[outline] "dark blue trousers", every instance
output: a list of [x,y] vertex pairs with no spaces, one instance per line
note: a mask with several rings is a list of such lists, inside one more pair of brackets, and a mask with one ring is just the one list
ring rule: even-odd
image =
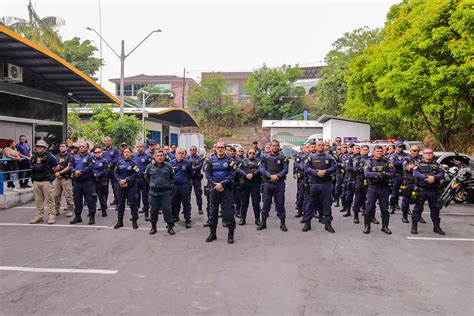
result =
[[323,216],[326,223],[331,223],[333,219],[331,207],[332,203],[331,195],[332,189],[332,182],[327,182],[325,183],[314,183],[310,184],[310,193],[304,212],[304,218],[306,221],[310,220],[315,216],[315,210],[322,211]]
[[334,196],[336,200],[340,198],[342,194],[342,189],[344,177],[344,174],[342,173],[336,173],[336,183],[335,185]]
[[158,191],[154,190],[150,190],[149,195],[149,200],[151,208],[150,221],[152,223],[158,223],[158,215],[160,208],[163,213],[164,221],[169,225],[167,226],[174,227],[173,218],[171,207],[171,200],[172,190],[170,189],[168,190]]
[[352,178],[353,177],[348,174],[347,174],[344,180],[343,199],[346,207],[350,208],[352,206],[354,193],[354,182]]
[[137,179],[138,199],[138,207],[140,204],[140,200],[142,200],[143,206],[143,211],[148,211],[150,207],[149,202],[149,186],[148,182],[143,178],[145,177],[140,177]]
[[118,195],[117,213],[119,217],[123,217],[125,211],[126,201],[130,202],[130,207],[131,211],[132,219],[138,219],[138,207],[139,203],[138,194],[138,189],[136,183],[132,184],[128,184],[126,188],[119,188]]
[[115,177],[114,172],[109,172],[108,175],[112,188],[114,197],[114,201],[118,201],[119,187],[118,181],[117,181]]
[[297,188],[296,201],[297,209],[299,210],[303,210],[304,202],[304,184],[305,180],[303,179],[298,179],[297,182]]
[[231,186],[226,186],[223,192],[219,192],[213,189],[210,192],[210,203],[209,226],[211,228],[217,228],[218,223],[219,207],[220,205],[222,212],[223,220],[227,225],[230,230],[235,229],[236,224],[235,219],[235,212],[232,204],[233,202],[233,195]]
[[172,212],[174,218],[178,218],[181,204],[183,205],[183,210],[185,221],[191,221],[191,205],[190,201],[191,197],[191,183],[185,183],[183,184],[177,184],[173,185],[172,192],[172,198],[171,202]]
[[103,211],[108,209],[107,205],[107,201],[109,190],[108,182],[108,178],[104,178],[106,179],[99,179],[95,182],[96,192],[100,206]]
[[362,207],[363,209],[366,201],[367,189],[364,184],[364,182],[360,180],[356,180],[355,189],[354,199],[353,210],[354,213],[359,213]]
[[366,209],[365,214],[373,217],[375,213],[376,207],[376,202],[379,201],[379,206],[381,211],[382,225],[388,226],[389,220],[390,215],[388,211],[388,204],[390,189],[388,185],[369,185],[367,192],[366,203]]
[[409,206],[412,194],[412,193],[414,190],[414,184],[410,183],[409,184],[407,189],[402,190],[401,194],[402,194],[401,210],[403,214],[403,215],[407,215],[409,211]]
[[74,207],[75,205],[74,212],[79,215],[82,213],[84,197],[88,208],[89,214],[95,214],[96,210],[97,196],[94,181],[91,179],[83,182],[73,181],[73,193]]
[[428,201],[428,205],[430,209],[430,216],[433,223],[439,223],[440,221],[439,211],[440,211],[439,207],[437,203],[439,196],[439,191],[422,190],[424,189],[418,191],[414,208],[412,214],[412,221],[417,224],[422,214],[424,206],[425,201]]
[[192,187],[193,187],[196,198],[196,201],[198,206],[202,206],[203,205],[203,201],[202,197],[203,193],[201,181],[199,178],[193,178],[192,181]]
[[261,207],[260,209],[261,196],[260,192],[261,182],[249,182],[245,181],[243,186],[240,192],[241,196],[240,195],[241,203],[241,210],[242,218],[246,219],[247,211],[248,211],[249,203],[250,198],[251,198],[255,219],[259,219],[260,215]]
[[272,197],[275,202],[275,207],[277,212],[277,216],[281,219],[286,219],[285,200],[285,182],[281,180],[277,181],[279,182],[273,183],[268,182],[264,183],[263,201],[263,205],[261,210],[262,218],[268,218],[272,202]]
[[395,174],[395,175],[392,179],[391,193],[390,198],[390,207],[394,207],[397,203],[398,204],[399,199],[399,195],[400,187],[402,183],[403,177],[403,175],[397,174]]

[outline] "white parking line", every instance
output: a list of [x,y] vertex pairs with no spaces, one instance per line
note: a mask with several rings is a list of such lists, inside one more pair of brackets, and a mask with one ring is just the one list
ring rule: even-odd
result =
[[474,241],[474,239],[466,238],[448,238],[424,237],[413,237],[407,236],[406,238],[410,240],[427,240],[446,241]]
[[[63,227],[72,228],[86,228],[105,229],[115,229],[111,226],[89,225],[80,225],[74,224],[76,225],[54,224],[37,224],[17,223],[0,223],[0,226],[17,226],[38,227],[50,227],[65,228]],[[119,229],[122,230],[133,230],[133,228],[131,227],[123,227]],[[139,226],[138,230],[149,230],[149,228],[142,227],[140,228]],[[159,231],[164,231],[167,229],[161,228],[156,229]]]
[[116,274],[119,270],[113,270],[91,269],[70,269],[48,268],[38,268],[24,267],[4,266],[0,266],[0,271],[12,271],[23,272],[56,273],[70,273],[93,274]]

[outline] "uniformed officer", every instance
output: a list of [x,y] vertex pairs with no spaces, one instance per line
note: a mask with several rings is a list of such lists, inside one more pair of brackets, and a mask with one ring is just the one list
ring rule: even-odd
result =
[[146,168],[152,161],[151,157],[145,152],[145,147],[143,143],[136,143],[136,153],[134,153],[132,159],[138,167],[139,169],[136,179],[138,192],[138,206],[140,206],[140,198],[142,201],[143,205],[142,209],[139,213],[144,213],[145,217],[145,221],[149,221],[149,187],[148,182],[144,178],[144,172]]
[[203,204],[202,194],[203,194],[202,190],[202,186],[201,182],[203,178],[202,170],[204,158],[203,156],[197,153],[197,147],[193,145],[190,148],[190,154],[185,158],[191,163],[193,171],[192,176],[192,188],[194,189],[194,193],[196,197],[196,200],[198,208],[198,213],[203,214],[202,206]]
[[383,157],[383,149],[379,144],[374,147],[373,157],[368,159],[364,167],[364,174],[368,181],[368,187],[366,201],[366,209],[364,217],[364,228],[363,232],[366,234],[370,234],[370,223],[375,212],[376,203],[378,199],[381,211],[382,221],[382,231],[387,234],[391,234],[392,233],[388,227],[390,215],[388,211],[388,202],[390,190],[389,184],[391,179],[393,178],[394,172],[392,164],[387,159]]
[[93,168],[95,164],[95,159],[89,152],[89,144],[83,141],[78,143],[79,151],[80,152],[73,157],[71,172],[73,173],[73,193],[75,209],[74,208],[75,215],[74,219],[69,224],[74,224],[82,222],[81,213],[82,215],[83,201],[85,200],[88,207],[89,217],[89,225],[95,224],[95,218],[97,198],[93,173]]
[[35,224],[43,222],[44,210],[44,204],[48,205],[48,224],[54,224],[55,222],[56,212],[54,208],[53,191],[54,187],[52,182],[54,179],[54,173],[59,170],[56,158],[47,150],[48,146],[44,140],[38,140],[35,147],[36,153],[31,157],[32,171],[31,179],[33,183],[33,191],[36,209],[34,217],[30,222],[30,224]]
[[354,223],[359,224],[359,213],[361,208],[365,208],[364,205],[365,205],[367,190],[367,181],[364,174],[364,167],[366,163],[369,158],[368,154],[369,152],[369,148],[366,144],[360,147],[360,155],[356,156],[353,161],[353,173],[355,180],[355,189],[353,209],[354,217]]
[[[336,201],[335,207],[339,207],[339,199],[342,198],[343,200],[342,190],[344,178],[344,163],[343,158],[347,153],[347,144],[343,144],[340,148],[341,148],[341,152],[339,153],[336,152],[334,156],[337,165],[336,180],[334,194],[335,203]],[[342,205],[344,206],[344,201],[341,201]]]
[[261,197],[260,193],[261,183],[261,176],[259,168],[259,160],[255,158],[256,154],[256,150],[253,148],[247,151],[248,158],[244,158],[238,167],[237,172],[240,176],[240,183],[239,188],[241,204],[241,218],[239,225],[246,225],[246,219],[250,198],[251,198],[255,221],[255,225],[260,225],[260,205]]
[[102,217],[107,217],[107,204],[109,181],[109,168],[107,160],[103,156],[102,148],[98,147],[93,150],[95,160],[95,164],[93,168],[94,182],[95,182],[96,192],[99,202],[101,209]]
[[439,212],[441,207],[439,200],[439,192],[440,186],[444,178],[444,171],[438,163],[434,159],[433,149],[427,148],[423,149],[423,156],[422,160],[416,163],[413,169],[413,175],[416,181],[417,192],[416,200],[412,216],[412,234],[417,234],[417,225],[423,211],[423,206],[426,200],[427,201],[430,209],[431,220],[432,220],[434,227],[432,231],[440,235],[445,235],[445,232],[441,229]]
[[297,212],[295,215],[296,219],[303,216],[303,203],[305,194],[304,193],[305,176],[304,167],[304,162],[306,158],[306,154],[305,150],[306,146],[304,144],[299,147],[302,152],[296,153],[294,160],[293,169],[293,177],[297,180],[296,201],[296,206]]
[[68,147],[66,143],[62,142],[59,147],[59,152],[56,156],[58,163],[59,170],[55,174],[54,189],[55,211],[56,215],[60,215],[60,205],[62,193],[64,192],[64,196],[66,201],[67,207],[66,217],[72,217],[74,208],[72,188],[72,183],[70,170],[72,163],[73,157],[68,151]]
[[191,205],[190,203],[191,195],[192,177],[193,171],[191,162],[185,159],[185,150],[179,147],[176,151],[176,158],[170,161],[170,163],[174,171],[175,175],[172,188],[172,203],[171,201],[173,217],[175,222],[179,221],[179,214],[181,203],[183,206],[183,210],[186,228],[191,228]]
[[160,145],[157,146],[156,142],[154,140],[150,140],[148,143],[148,147],[145,152],[147,154],[152,158],[154,157],[154,154],[155,150],[159,150],[159,148],[156,148]]
[[304,232],[311,230],[311,221],[317,208],[322,210],[325,224],[325,230],[331,233],[335,232],[331,224],[333,218],[332,216],[331,207],[332,201],[331,194],[332,188],[331,175],[337,171],[337,166],[334,158],[330,155],[325,153],[324,148],[324,142],[321,140],[316,143],[316,153],[310,155],[306,158],[304,169],[309,178],[310,188],[310,192],[309,199],[306,206],[304,216],[305,224],[302,230]]
[[209,158],[205,168],[206,177],[210,183],[211,190],[210,193],[210,201],[211,199],[209,219],[210,235],[207,237],[206,242],[211,242],[217,239],[216,230],[217,230],[219,206],[221,207],[223,219],[227,224],[228,232],[228,237],[227,242],[230,244],[234,243],[234,232],[236,224],[234,216],[234,210],[232,206],[233,199],[232,194],[232,183],[236,166],[235,161],[225,155],[225,144],[222,142],[218,142],[216,147],[217,151],[217,155]]
[[[111,137],[107,136],[103,138],[103,148],[102,146],[103,157],[107,160],[108,166],[111,171],[115,170],[117,164],[119,159],[120,154],[117,148],[112,146],[112,141]],[[116,205],[118,196],[118,184],[116,180],[115,176],[113,172],[108,173],[109,178],[113,191],[114,199],[110,205]]]
[[253,149],[255,152],[255,157],[256,159],[260,159],[262,151],[258,146],[258,141],[254,141],[252,144]]
[[263,188],[263,204],[261,212],[262,218],[261,225],[257,227],[257,230],[262,230],[267,228],[267,220],[271,206],[272,198],[274,198],[277,215],[280,219],[280,229],[286,232],[287,228],[285,222],[286,215],[285,204],[285,184],[286,176],[288,173],[288,158],[280,153],[280,143],[276,140],[272,140],[271,145],[271,152],[263,155],[260,165],[260,171],[262,175],[264,183]]
[[[341,196],[342,207],[344,207],[339,211],[342,212],[346,212],[347,208],[348,201],[346,200],[349,194],[348,191],[348,182],[350,182],[351,175],[352,171],[352,163],[351,159],[353,151],[354,143],[349,143],[351,144],[347,144],[347,152],[341,156],[341,160],[343,172],[343,178]],[[351,166],[350,170],[345,169],[349,166]]]
[[119,192],[117,210],[118,220],[114,227],[115,230],[123,226],[123,220],[126,203],[127,200],[130,205],[132,220],[132,225],[133,229],[138,229],[138,206],[139,202],[138,197],[138,190],[136,180],[139,170],[138,166],[136,164],[132,159],[132,151],[128,148],[124,148],[122,153],[124,158],[118,162],[114,173],[119,186]]
[[171,201],[172,183],[174,179],[174,173],[173,169],[169,163],[165,162],[165,154],[160,150],[155,151],[154,162],[148,165],[144,173],[145,180],[149,182],[150,189],[149,194],[149,200],[151,208],[151,229],[149,233],[152,235],[157,232],[157,227],[158,215],[160,208],[163,212],[164,221],[167,223],[168,234],[172,235],[176,234],[173,229],[174,223],[171,208]]
[[403,177],[403,163],[404,159],[409,155],[404,152],[405,146],[403,142],[398,142],[396,145],[396,152],[392,154],[390,158],[390,162],[394,165],[395,171],[395,175],[392,180],[392,184],[391,188],[392,188],[390,199],[390,206],[391,214],[395,214],[395,209],[398,205],[400,187],[402,183]]
[[[236,171],[234,175],[235,177],[233,181],[233,195],[235,212],[235,216],[239,218],[241,218],[241,208],[240,187],[241,177],[239,173],[237,172]],[[236,163],[236,168],[238,168],[242,162],[245,157],[245,153],[242,147],[239,147],[235,149],[236,153],[234,159]]]
[[176,155],[177,145],[175,144],[171,144],[170,149],[168,156],[168,157],[170,160],[171,161],[175,159],[176,159]]
[[344,168],[345,172],[344,181],[345,190],[344,203],[345,201],[344,209],[347,213],[342,216],[347,217],[351,216],[351,211],[354,193],[355,180],[354,176],[353,163],[353,159],[359,155],[360,155],[360,146],[353,143],[352,142],[349,146],[350,150],[351,148],[351,153],[346,156],[348,158],[344,162]]
[[419,158],[420,147],[416,145],[412,145],[410,149],[410,154],[404,158],[403,163],[403,177],[402,182],[400,187],[402,196],[401,211],[402,209],[402,223],[409,223],[408,219],[409,207],[410,202],[412,195],[415,191],[415,179],[413,175],[413,169],[415,165]]

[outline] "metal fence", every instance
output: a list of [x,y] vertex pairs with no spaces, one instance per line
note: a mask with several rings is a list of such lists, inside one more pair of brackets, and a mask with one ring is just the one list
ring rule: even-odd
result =
[[[24,180],[28,180],[32,177],[26,177],[20,178],[19,175],[20,173],[27,172],[31,173],[31,168],[27,169],[18,169],[6,171],[8,161],[9,162],[13,162],[17,161],[17,160],[10,158],[1,158],[0,161],[0,195],[4,195],[5,193],[5,183],[11,183],[17,181]],[[26,160],[24,157],[22,160]]]

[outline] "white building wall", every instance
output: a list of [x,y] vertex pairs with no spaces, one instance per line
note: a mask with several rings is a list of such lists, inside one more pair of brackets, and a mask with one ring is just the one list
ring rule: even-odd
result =
[[323,138],[325,141],[329,141],[331,144],[334,139],[334,138],[331,133],[332,131],[332,120],[329,120],[324,123],[323,124]]
[[272,129],[271,127],[271,134],[272,136],[278,133],[289,133],[295,136],[309,136],[313,134],[322,134],[323,132],[323,128],[277,128],[273,127]]
[[145,125],[151,130],[153,131],[157,131],[161,133],[162,135],[162,124],[154,122],[146,121],[145,120]]
[[370,139],[370,126],[371,125],[367,124],[332,119],[324,123],[323,132],[324,139],[327,140],[334,141],[335,137],[340,137],[344,139],[344,137],[355,137],[359,140],[366,140]]
[[170,134],[173,133],[178,134],[179,136],[180,132],[180,128],[178,127],[170,126]]

